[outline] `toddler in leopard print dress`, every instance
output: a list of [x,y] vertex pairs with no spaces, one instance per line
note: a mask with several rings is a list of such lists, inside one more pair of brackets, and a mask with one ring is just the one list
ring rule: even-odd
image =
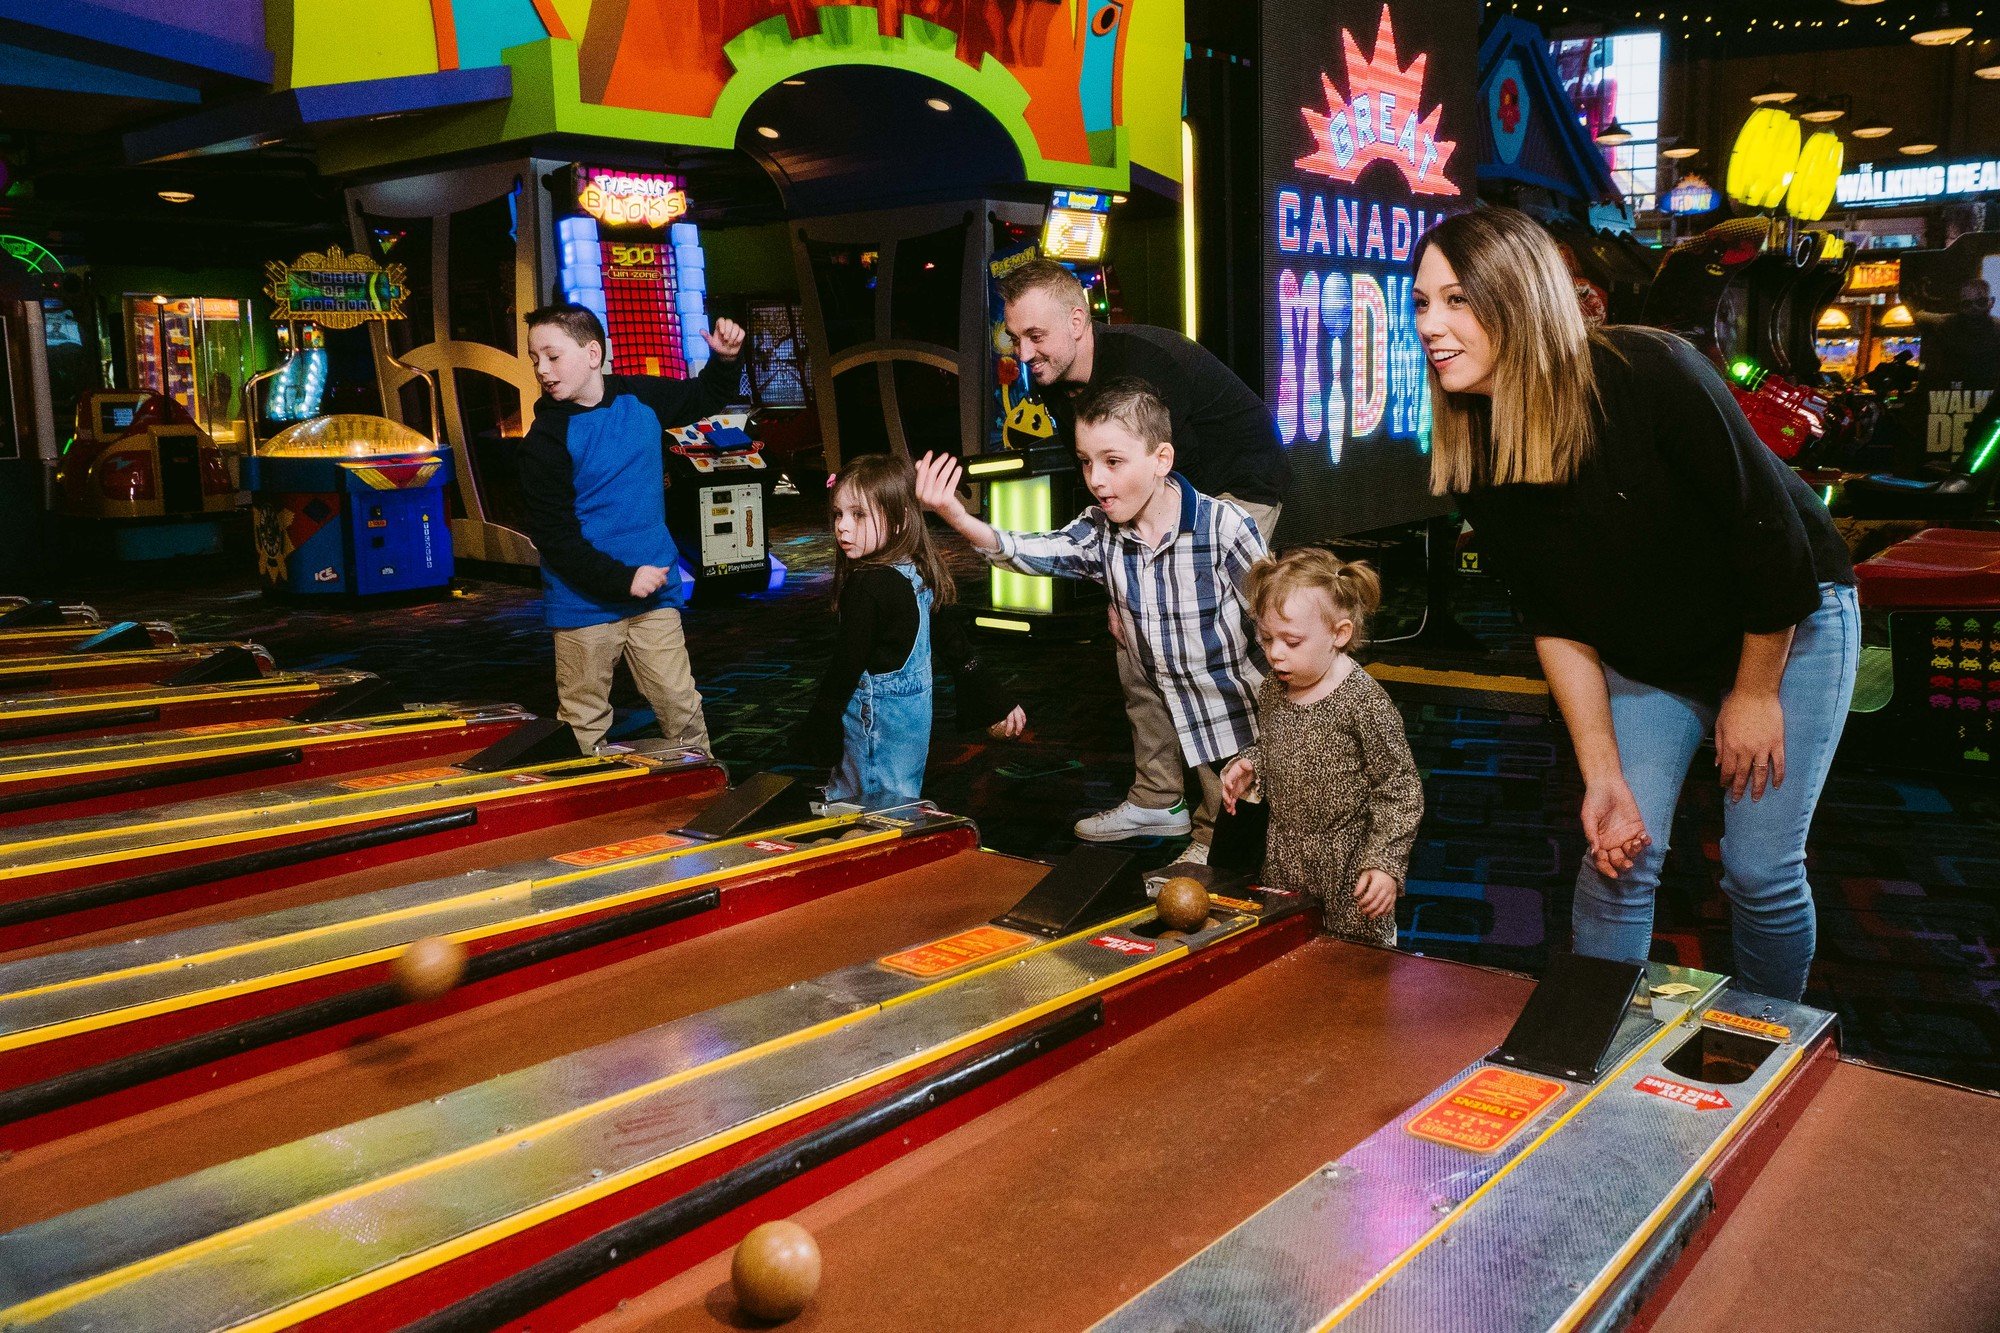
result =
[[1423,807],[1422,787],[1399,714],[1381,687],[1354,660],[1369,615],[1380,603],[1380,579],[1368,564],[1343,562],[1324,549],[1303,548],[1253,566],[1244,589],[1271,669],[1258,693],[1259,742],[1233,759],[1222,775],[1223,798],[1228,808],[1259,785],[1270,808],[1263,881],[1268,887],[1302,893],[1323,903],[1324,930],[1343,939],[1394,947],[1396,940],[1395,908]]

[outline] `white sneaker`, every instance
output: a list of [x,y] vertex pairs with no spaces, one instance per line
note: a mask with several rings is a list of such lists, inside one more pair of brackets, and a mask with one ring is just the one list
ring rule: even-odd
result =
[[1177,859],[1177,863],[1181,864],[1200,865],[1207,866],[1210,849],[1208,845],[1197,842],[1191,842],[1182,852]]
[[1106,842],[1144,836],[1181,836],[1191,832],[1191,821],[1184,802],[1177,802],[1167,809],[1154,809],[1138,806],[1127,800],[1113,809],[1090,816],[1076,822],[1074,829],[1077,836],[1085,841]]

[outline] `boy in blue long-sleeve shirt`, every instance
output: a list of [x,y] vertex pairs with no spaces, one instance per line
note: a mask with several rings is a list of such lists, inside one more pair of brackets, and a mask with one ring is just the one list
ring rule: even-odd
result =
[[530,530],[542,558],[546,621],[554,632],[559,712],[587,753],[603,739],[613,719],[609,696],[616,663],[623,656],[669,742],[707,749],[708,738],[678,613],[688,596],[665,520],[663,431],[721,410],[735,397],[744,330],[725,318],[703,335],[714,354],[695,380],[605,374],[605,331],[594,312],[567,302],[539,309],[527,315],[529,358],[544,395],[536,404],[534,423],[519,447],[518,464]]

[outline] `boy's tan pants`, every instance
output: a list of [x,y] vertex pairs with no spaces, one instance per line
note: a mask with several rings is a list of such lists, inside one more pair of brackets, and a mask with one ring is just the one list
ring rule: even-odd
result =
[[[1162,810],[1185,798],[1188,770],[1172,717],[1159,690],[1124,644],[1117,644],[1116,657],[1128,720],[1133,732],[1135,776],[1126,798],[1137,806]],[[1192,812],[1194,843],[1210,843],[1221,798],[1219,775],[1222,764],[1197,766],[1196,772],[1201,794]],[[1251,517],[1268,543],[1282,508],[1235,500]]]
[[709,744],[700,696],[694,683],[678,609],[665,607],[613,622],[554,632],[559,718],[572,728],[586,754],[605,738],[613,719],[610,693],[616,664],[622,655],[637,685],[654,710],[663,735],[669,743],[708,750]]

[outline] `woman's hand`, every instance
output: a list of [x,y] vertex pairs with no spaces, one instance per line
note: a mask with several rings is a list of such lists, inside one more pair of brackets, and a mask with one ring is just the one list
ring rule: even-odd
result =
[[1753,692],[1738,688],[1730,692],[1719,709],[1715,729],[1715,745],[1721,785],[1728,789],[1731,802],[1740,800],[1747,786],[1753,801],[1761,799],[1767,787],[1774,789],[1782,785],[1785,771],[1784,720],[1781,702],[1777,693]]
[[1024,732],[1026,724],[1023,707],[1016,705],[1005,718],[989,726],[987,730],[993,737],[1006,739],[1017,738]]
[[1633,865],[1638,857],[1652,841],[1632,793],[1622,776],[1603,778],[1587,784],[1581,812],[1581,821],[1593,862],[1600,873],[1613,880]]
[[1393,913],[1398,886],[1397,881],[1386,872],[1376,869],[1362,871],[1355,885],[1356,906],[1365,917],[1377,918]]
[[1256,781],[1255,766],[1241,755],[1230,761],[1221,775],[1220,782],[1223,803],[1229,814],[1236,814],[1236,803],[1251,790]]

